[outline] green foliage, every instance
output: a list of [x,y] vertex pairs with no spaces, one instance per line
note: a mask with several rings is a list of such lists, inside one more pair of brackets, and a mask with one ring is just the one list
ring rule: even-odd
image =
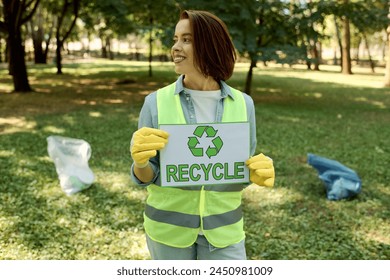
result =
[[137,27],[137,33],[146,35],[150,32],[154,31],[153,36],[153,40],[158,39],[162,41],[165,45],[170,47],[172,43],[173,33],[174,28],[179,16],[179,10],[176,5],[176,1],[170,0],[168,1],[138,0],[136,1],[130,1],[130,9],[133,15],[133,20]]
[[379,32],[386,29],[389,23],[387,16],[388,13],[389,5],[387,0],[372,0],[370,1],[365,1],[353,3],[348,15],[351,20],[352,24],[361,32],[370,33]]
[[[36,92],[28,95],[8,94],[2,93],[12,85],[6,69],[0,69],[0,187],[0,259],[149,259],[144,238],[142,216],[146,195],[145,190],[134,185],[129,178],[130,156],[128,151],[131,134],[137,128],[137,119],[144,95],[176,79],[172,67],[158,63],[154,64],[155,76],[151,79],[144,76],[148,64],[102,60],[95,63],[72,64],[64,65],[67,75],[55,76],[53,66],[33,66],[28,70]],[[257,152],[263,152],[273,158],[276,170],[276,185],[274,189],[248,187],[244,192],[244,208],[247,252],[249,259],[390,259],[389,219],[390,191],[389,151],[390,126],[390,98],[387,91],[379,87],[383,78],[380,74],[368,75],[358,69],[346,80],[336,71],[313,72],[290,68],[276,68],[271,66],[267,68],[254,68],[253,97],[256,108],[258,144]],[[87,191],[68,197],[61,191],[53,164],[47,156],[46,137],[54,134],[86,139],[92,146],[90,165],[96,176],[96,181]],[[308,152],[335,159],[357,171],[363,182],[363,191],[356,199],[333,202],[326,199],[325,190],[315,171],[305,163]],[[247,65],[237,65],[235,73],[228,84],[242,89]]]
[[87,30],[93,31],[96,30],[99,36],[112,36],[112,34],[121,35],[125,35],[129,33],[134,31],[134,25],[129,15],[130,11],[126,1],[122,0],[109,1],[99,0],[92,1],[83,1],[82,6],[80,17],[85,24]]

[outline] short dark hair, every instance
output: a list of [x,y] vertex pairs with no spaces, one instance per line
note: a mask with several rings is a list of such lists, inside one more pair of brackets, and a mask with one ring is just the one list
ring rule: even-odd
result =
[[212,13],[206,11],[190,10],[183,10],[180,15],[180,20],[185,19],[189,19],[194,43],[194,62],[196,65],[205,76],[211,76],[217,81],[223,80],[224,81],[229,79],[233,73],[236,56],[235,48],[229,34],[227,27],[223,21]]

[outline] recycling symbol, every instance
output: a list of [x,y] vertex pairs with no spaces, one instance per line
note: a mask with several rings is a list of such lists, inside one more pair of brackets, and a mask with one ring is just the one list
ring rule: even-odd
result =
[[216,130],[211,126],[197,126],[192,134],[196,136],[190,136],[187,144],[193,156],[198,157],[202,157],[204,154],[204,148],[202,147],[198,147],[198,144],[200,144],[199,139],[202,139],[205,134],[206,138],[210,138],[214,137],[211,141],[211,142],[214,146],[209,145],[206,150],[206,155],[210,158],[217,155],[221,149],[223,145],[223,143],[222,139],[218,136],[216,136],[218,130]]

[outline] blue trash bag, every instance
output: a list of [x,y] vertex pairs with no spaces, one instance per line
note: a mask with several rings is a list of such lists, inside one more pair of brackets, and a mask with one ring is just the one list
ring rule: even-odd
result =
[[360,193],[362,184],[361,180],[355,171],[345,166],[337,161],[329,159],[312,154],[309,153],[307,157],[307,162],[318,171],[319,177],[325,184],[326,187],[327,199],[332,200],[339,200],[353,197]]

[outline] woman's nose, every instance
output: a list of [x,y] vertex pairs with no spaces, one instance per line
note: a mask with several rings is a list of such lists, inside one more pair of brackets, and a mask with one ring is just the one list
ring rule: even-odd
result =
[[177,41],[173,44],[172,49],[172,51],[179,51],[181,49],[181,45],[179,41]]

